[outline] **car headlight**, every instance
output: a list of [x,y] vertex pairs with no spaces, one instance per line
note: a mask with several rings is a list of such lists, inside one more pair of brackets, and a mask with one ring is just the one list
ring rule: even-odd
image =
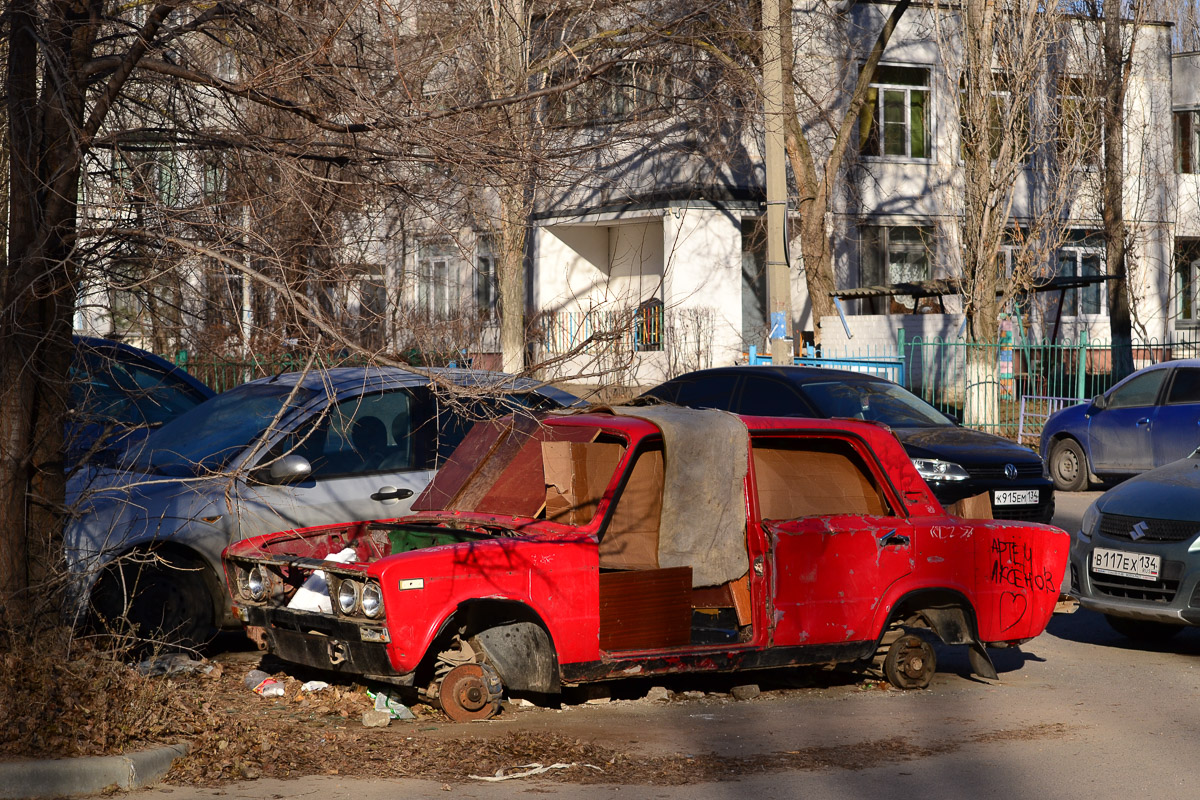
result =
[[970,477],[967,471],[961,466],[955,463],[937,459],[913,458],[912,461],[921,477],[927,481],[962,481]]
[[357,582],[350,580],[344,580],[340,582],[338,590],[338,606],[341,613],[348,615],[355,613],[358,609],[360,600],[360,588]]
[[361,607],[363,612],[368,618],[375,619],[383,615],[383,601],[381,588],[376,583],[369,583],[362,588],[361,597]]
[[254,566],[246,575],[243,590],[244,594],[250,599],[256,602],[262,602],[267,596],[269,583],[267,576],[259,566]]
[[1083,542],[1089,542],[1097,529],[1101,515],[1097,502],[1093,502],[1084,513],[1078,534],[1078,538]]

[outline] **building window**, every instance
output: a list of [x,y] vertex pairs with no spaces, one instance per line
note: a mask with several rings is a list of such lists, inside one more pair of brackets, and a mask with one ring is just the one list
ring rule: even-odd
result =
[[648,62],[623,62],[572,89],[550,98],[548,112],[551,123],[560,125],[573,124],[592,125],[612,123],[649,116],[653,117],[670,110],[675,96],[669,71],[664,65]]
[[[927,226],[888,226],[865,228],[862,273],[862,285],[888,285],[926,281],[931,279],[934,247],[934,230]],[[888,298],[871,298],[866,301],[866,313],[888,313],[899,314],[916,312],[925,313],[937,310],[937,298],[918,298],[908,295],[895,295]]]
[[[1096,232],[1076,230],[1069,233],[1068,241],[1058,250],[1057,273],[1058,277],[1098,277],[1105,274],[1105,252],[1102,238]],[[1066,291],[1063,302],[1062,315],[1069,317],[1107,315],[1106,286],[1103,281],[1097,281],[1086,286]]]
[[443,241],[421,242],[418,259],[418,308],[432,318],[443,319],[451,317],[458,309],[458,284],[454,270],[457,260],[457,251],[453,243]]
[[[994,163],[1000,159],[1003,144],[1008,141],[1010,148],[1009,163],[1026,163],[1031,155],[1030,119],[1028,106],[1021,102],[1020,92],[1014,92],[1015,81],[1009,73],[992,73],[992,85],[987,107],[987,133],[991,159]],[[968,77],[964,74],[961,81],[959,113],[960,125],[960,158],[965,160],[967,144],[975,134],[973,128],[975,122],[968,113],[967,98]],[[1018,98],[1014,104],[1014,95]]]
[[662,299],[652,298],[639,305],[636,313],[634,329],[634,350],[639,351],[661,351],[663,347],[664,305]]
[[1197,274],[1200,269],[1200,260],[1177,263],[1175,275],[1176,311],[1176,319],[1181,322],[1194,323],[1198,322],[1197,307],[1197,287],[1198,283]]
[[367,272],[359,280],[359,308],[362,331],[362,345],[374,349],[382,348],[385,342],[387,307],[387,294],[384,274]]
[[929,69],[920,67],[904,67],[879,65],[870,88],[860,116],[860,138],[862,153],[869,156],[920,158],[930,158],[930,108]]
[[1182,240],[1177,243],[1175,255],[1174,286],[1174,300],[1175,316],[1178,322],[1192,324],[1200,323],[1200,271],[1200,240]]
[[491,318],[496,315],[498,292],[496,265],[496,259],[493,248],[494,237],[486,235],[477,236],[476,268],[474,275],[474,295],[477,310],[484,316]]
[[1096,167],[1101,163],[1103,154],[1103,130],[1101,122],[1102,100],[1094,80],[1071,76],[1060,82],[1058,99],[1059,121],[1059,151],[1073,155],[1080,166]]
[[1195,174],[1200,173],[1200,110],[1187,110],[1174,112],[1174,120],[1176,163],[1176,172],[1184,174]]

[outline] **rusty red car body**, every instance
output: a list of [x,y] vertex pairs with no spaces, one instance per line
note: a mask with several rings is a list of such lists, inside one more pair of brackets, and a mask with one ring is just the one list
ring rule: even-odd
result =
[[[260,631],[272,652],[287,660],[414,688],[459,720],[495,714],[502,688],[542,694],[570,684],[662,673],[840,663],[875,664],[893,683],[908,688],[926,686],[933,672],[932,636],[969,647],[974,671],[996,677],[985,647],[1017,645],[1043,632],[1058,598],[1069,542],[1066,532],[1044,525],[948,517],[887,427],[854,421],[739,417],[720,411],[630,409],[548,416],[533,424],[481,423],[469,435],[404,519],[306,528],[236,542],[225,551],[226,578],[242,620]],[[297,601],[306,592],[320,601],[314,606]]]

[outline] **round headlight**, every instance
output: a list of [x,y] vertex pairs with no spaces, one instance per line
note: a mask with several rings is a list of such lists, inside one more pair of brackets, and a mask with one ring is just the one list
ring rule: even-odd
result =
[[344,580],[340,582],[338,590],[338,606],[341,613],[349,615],[355,613],[358,608],[360,591],[359,586],[356,582],[349,580]]
[[383,609],[382,593],[380,587],[376,584],[370,583],[363,588],[361,596],[362,611],[368,617],[374,619],[382,615]]
[[245,594],[252,600],[257,601],[262,601],[266,597],[268,589],[268,580],[261,567],[255,566],[249,572],[246,576],[244,590]]

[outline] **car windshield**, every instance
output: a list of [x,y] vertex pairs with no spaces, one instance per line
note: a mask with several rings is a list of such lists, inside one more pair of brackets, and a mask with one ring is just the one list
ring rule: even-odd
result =
[[806,382],[802,387],[803,394],[824,416],[853,418],[879,422],[898,428],[946,426],[952,424],[947,417],[932,406],[896,384],[880,381],[850,380]]
[[221,469],[267,428],[291,395],[290,406],[294,408],[304,404],[316,394],[314,390],[294,387],[286,384],[261,383],[245,385],[216,396],[151,433],[144,442],[126,456],[123,467],[141,472],[183,477]]
[[412,507],[412,511],[445,510],[476,512],[516,517],[544,519],[583,526],[594,518],[600,500],[624,454],[625,443],[599,433],[594,427],[546,425],[527,415],[477,423]]

